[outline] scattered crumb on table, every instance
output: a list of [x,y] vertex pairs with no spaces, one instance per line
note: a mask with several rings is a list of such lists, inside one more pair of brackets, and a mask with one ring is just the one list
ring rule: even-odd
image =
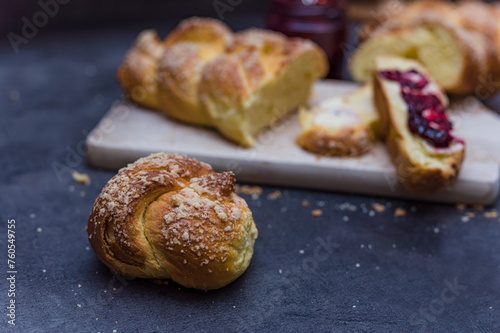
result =
[[76,172],[78,171],[73,171],[72,173],[72,177],[74,181],[80,184],[86,185],[90,183],[90,176],[89,178],[88,174],[82,173]]
[[396,217],[402,217],[406,216],[407,213],[406,210],[400,207],[397,207],[394,213],[395,218]]
[[466,209],[466,205],[462,203],[457,203],[456,206],[457,210],[462,211]]
[[244,185],[239,188],[239,192],[248,195],[255,195],[259,196],[261,195],[263,191],[261,187],[257,186],[252,186]]
[[311,212],[311,213],[313,217],[321,217],[319,216],[323,215],[323,211],[320,209],[316,209]]
[[281,191],[277,191],[270,193],[268,196],[268,198],[274,200],[280,198],[282,195]]
[[380,213],[384,212],[386,208],[385,206],[379,203],[372,203],[372,207],[375,212]]
[[465,213],[466,216],[470,218],[474,218],[476,215],[476,214],[472,212],[469,212]]
[[310,206],[310,202],[307,200],[303,200],[302,202],[302,206],[306,208]]
[[484,215],[484,217],[489,218],[498,218],[499,216],[498,212],[495,210],[494,210],[490,212],[485,212]]

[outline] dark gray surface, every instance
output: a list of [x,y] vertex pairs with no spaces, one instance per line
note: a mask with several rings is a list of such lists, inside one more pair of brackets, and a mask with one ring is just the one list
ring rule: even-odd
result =
[[[1,270],[7,271],[6,229],[7,219],[17,219],[17,326],[10,327],[3,312],[0,332],[106,332],[229,331],[402,332],[500,332],[500,219],[485,219],[481,211],[466,224],[462,219],[464,213],[451,206],[409,203],[402,201],[319,192],[283,189],[283,197],[272,201],[266,196],[276,188],[265,188],[265,193],[257,200],[245,196],[254,214],[259,233],[251,266],[240,279],[220,291],[202,292],[180,287],[174,283],[158,285],[148,281],[116,278],[98,260],[89,248],[85,227],[93,202],[104,185],[115,173],[88,168],[81,150],[86,135],[121,94],[114,77],[115,69],[141,26],[127,29],[65,33],[43,32],[16,55],[7,45],[1,49],[0,64],[2,119],[0,123],[0,209],[2,220],[0,235]],[[92,182],[89,186],[75,185],[66,167],[90,174]],[[369,216],[373,201],[390,205],[385,212]],[[4,310],[7,303],[7,281],[0,282],[0,303]],[[393,218],[395,207],[403,207],[409,212],[405,218]],[[228,22],[237,27],[249,26],[252,20],[242,18]],[[325,214],[318,218],[311,217],[311,209],[321,208]],[[347,202],[355,206],[357,211],[342,210],[341,205]],[[447,289],[449,283],[459,283],[455,295]],[[330,242],[330,253],[317,246]],[[311,208],[301,207],[302,200],[310,200]],[[172,26],[163,26],[161,31],[165,32]]]

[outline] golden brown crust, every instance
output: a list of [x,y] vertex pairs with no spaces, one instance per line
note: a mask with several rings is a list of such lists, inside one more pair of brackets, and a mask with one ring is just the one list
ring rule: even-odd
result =
[[163,46],[155,31],[149,30],[144,30],[137,38],[133,46],[126,55],[117,72],[117,79],[123,91],[129,99],[143,106],[154,109],[158,109],[160,105],[158,97],[158,87],[156,75],[157,69],[157,63],[164,50]]
[[374,78],[373,82],[374,92],[374,101],[376,110],[379,117],[379,121],[380,137],[382,141],[386,142],[390,129],[391,125],[391,121],[389,115],[389,104],[388,95],[381,93],[382,91],[381,81],[377,77],[377,72],[378,71],[374,70]]
[[375,138],[370,136],[370,132],[365,129],[367,128],[360,127],[356,129],[352,128],[346,128],[334,133],[326,130],[321,126],[315,126],[305,132],[301,133],[297,139],[297,143],[305,149],[317,154],[328,156],[356,157],[364,155],[372,148]]
[[216,48],[220,48],[224,49],[231,41],[232,37],[232,33],[228,26],[218,20],[209,18],[192,17],[181,22],[167,37],[164,42],[166,47],[170,47],[177,43],[182,42],[203,43]]
[[426,168],[415,162],[415,156],[410,156],[403,140],[391,130],[386,140],[386,142],[393,164],[395,165],[398,178],[405,188],[414,193],[424,194],[436,192],[450,184],[458,175],[460,169],[464,158],[464,149],[459,152],[450,164],[448,169],[434,168]]
[[[422,194],[435,192],[450,184],[458,175],[465,155],[464,146],[460,143],[455,143],[451,145],[462,145],[453,152],[445,153],[431,152],[426,149],[424,144],[420,143],[421,139],[410,133],[407,127],[407,120],[403,120],[404,129],[398,124],[403,117],[407,118],[407,110],[401,110],[397,107],[398,103],[395,99],[402,100],[398,87],[398,96],[390,96],[385,81],[378,74],[377,70],[388,70],[387,64],[393,64],[394,69],[399,69],[400,64],[409,65],[427,77],[429,81],[434,82],[427,71],[414,61],[385,57],[386,60],[378,61],[374,74],[374,91],[376,108],[380,118],[380,126],[387,135],[385,139],[392,161],[396,168],[398,179],[406,189],[412,192]],[[436,91],[437,95],[443,102],[444,106],[447,106],[447,100],[442,92]]]
[[95,202],[88,224],[89,241],[98,258],[111,269],[120,274],[142,278],[161,279],[169,278],[187,287],[207,290],[220,288],[233,281],[245,271],[253,254],[253,246],[257,233],[251,212],[243,199],[235,194],[235,179],[232,173],[215,173],[209,165],[180,155],[169,155],[161,153],[141,159],[125,168],[109,181]]
[[216,20],[196,17],[182,21],[179,25],[165,40],[166,49],[159,62],[158,73],[160,105],[165,114],[173,118],[181,121],[197,125],[210,126],[214,124],[204,107],[200,104],[199,93],[199,88],[204,67],[208,63],[219,56],[225,53],[227,48],[233,37],[232,33],[226,25]]

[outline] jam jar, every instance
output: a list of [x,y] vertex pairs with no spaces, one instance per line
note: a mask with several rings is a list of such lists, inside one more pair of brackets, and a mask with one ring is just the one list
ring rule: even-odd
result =
[[323,48],[328,58],[330,65],[330,69],[329,78],[340,79],[342,75],[343,49],[346,39],[347,23],[346,14],[347,0],[271,0],[266,21],[266,28],[281,32],[290,37],[300,37],[310,39]]

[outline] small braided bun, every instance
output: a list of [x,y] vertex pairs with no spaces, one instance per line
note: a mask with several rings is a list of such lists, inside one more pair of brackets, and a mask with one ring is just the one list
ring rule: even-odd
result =
[[98,258],[113,271],[123,275],[141,278],[170,279],[186,287],[207,290],[222,288],[238,278],[248,267],[253,254],[253,246],[258,234],[251,212],[244,200],[235,193],[235,178],[232,172],[217,173],[207,164],[184,156],[159,153],[141,159],[121,170],[106,185],[96,200],[88,222],[88,237],[91,245]]

